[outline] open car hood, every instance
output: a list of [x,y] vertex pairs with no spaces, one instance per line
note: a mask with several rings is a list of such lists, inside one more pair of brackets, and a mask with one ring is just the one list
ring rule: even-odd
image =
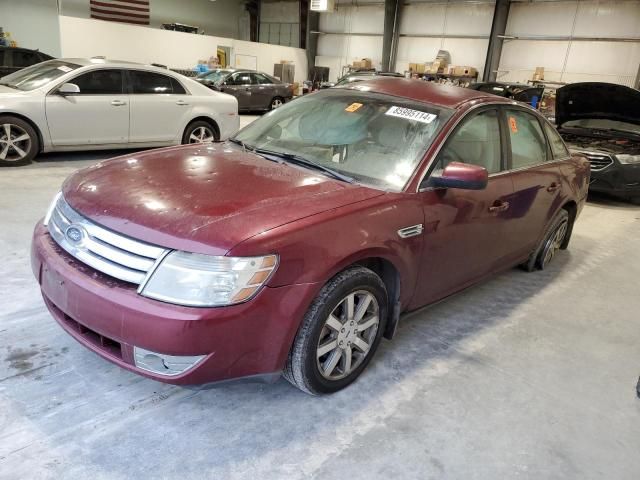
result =
[[556,95],[556,123],[560,127],[568,121],[586,119],[602,119],[627,122],[633,124],[640,125],[640,91],[624,86],[614,84],[597,82],[588,82],[586,83],[577,83],[564,86],[558,89]]

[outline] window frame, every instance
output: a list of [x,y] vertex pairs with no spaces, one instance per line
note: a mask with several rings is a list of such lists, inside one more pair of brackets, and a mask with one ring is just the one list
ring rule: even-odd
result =
[[[123,70],[126,76],[126,86],[125,90],[126,94],[133,95],[191,95],[191,93],[180,80],[171,75],[165,74],[165,73],[148,70],[137,68],[127,68]],[[159,75],[170,79],[170,83],[176,82],[185,91],[180,93],[173,92],[173,84],[172,87],[172,92],[166,93],[136,93],[133,89],[133,79],[132,72],[138,72]]]
[[427,170],[418,185],[418,192],[433,190],[437,187],[429,185],[429,180],[436,169],[438,162],[438,158],[454,136],[465,124],[476,116],[491,110],[496,111],[496,116],[499,124],[500,140],[501,145],[500,150],[501,154],[500,167],[500,172],[488,173],[489,179],[507,173],[510,158],[505,156],[511,152],[506,150],[505,138],[508,134],[505,129],[506,125],[502,120],[503,115],[498,104],[483,104],[466,112],[463,116],[459,118],[434,155]]
[[[552,159],[547,162],[565,161],[571,158],[571,153],[564,140],[560,134],[557,130],[551,123],[547,121],[543,121],[542,124],[544,134],[547,139],[547,143],[551,154]],[[564,146],[567,155],[557,157],[553,151],[553,150],[547,129],[553,130],[558,136],[561,140]]]
[[[535,168],[546,165],[555,160],[545,130],[538,113],[530,107],[524,107],[520,105],[510,104],[501,106],[503,122],[506,134],[508,162],[508,168],[506,171],[512,172]],[[545,145],[546,160],[541,163],[536,163],[519,167],[514,167],[512,155],[511,136],[509,132],[507,110],[517,110],[530,115],[535,118],[542,132]]]
[[116,70],[121,72],[121,83],[122,89],[121,93],[92,93],[86,94],[81,91],[77,94],[72,95],[75,96],[111,96],[118,95],[122,96],[127,94],[127,88],[125,76],[125,70],[121,68],[115,67],[109,67],[105,66],[104,68],[95,68],[87,70],[82,71],[70,78],[61,82],[54,87],[48,94],[55,94],[60,87],[61,86],[66,83],[74,83],[74,80],[83,76],[86,75],[105,70]]
[[[255,84],[252,82],[251,75],[253,72],[249,72],[242,71],[238,72],[234,72],[229,75],[225,80],[225,85],[229,86],[238,87],[246,87],[255,85],[259,85],[260,84]],[[250,80],[250,84],[242,84],[232,83],[230,84],[226,83],[228,80],[236,76],[240,76],[241,75],[248,75]]]
[[[252,81],[256,79],[257,83],[252,83],[251,85],[261,86],[264,85],[273,85],[275,84],[272,79],[271,79],[267,76],[266,75],[259,72],[250,72],[250,77],[254,77],[252,79]],[[265,78],[268,82],[266,83],[262,83],[259,81],[260,77]]]

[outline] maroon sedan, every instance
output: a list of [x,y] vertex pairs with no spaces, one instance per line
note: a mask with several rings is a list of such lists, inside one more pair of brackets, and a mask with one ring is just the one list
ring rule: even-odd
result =
[[372,358],[382,337],[392,338],[402,313],[433,303],[502,270],[521,264],[528,271],[545,268],[558,250],[567,247],[574,223],[584,204],[589,180],[589,164],[583,157],[572,157],[553,127],[535,111],[513,101],[480,92],[401,79],[380,79],[302,97],[260,118],[227,143],[175,147],[123,156],[80,171],[67,180],[43,221],[35,227],[31,262],[48,308],[61,327],[89,349],[128,370],[171,384],[198,384],[240,377],[278,378],[281,374],[300,389],[313,394],[335,392],[356,380]]

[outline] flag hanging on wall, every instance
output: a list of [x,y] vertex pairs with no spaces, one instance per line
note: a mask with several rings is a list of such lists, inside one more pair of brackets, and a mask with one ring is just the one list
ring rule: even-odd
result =
[[149,0],[90,0],[90,12],[91,18],[110,21],[136,24],[145,25],[149,25]]

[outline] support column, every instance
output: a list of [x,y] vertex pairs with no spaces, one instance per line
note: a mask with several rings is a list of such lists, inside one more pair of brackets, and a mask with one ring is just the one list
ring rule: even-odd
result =
[[483,76],[483,81],[488,82],[496,80],[501,56],[504,39],[498,36],[505,36],[511,1],[509,0],[496,0],[490,37],[484,69]]
[[307,16],[305,41],[306,43],[306,53],[308,68],[307,78],[312,80],[312,72],[315,65],[315,58],[317,54],[319,23],[320,14],[318,12],[309,10]]
[[401,10],[404,0],[385,0],[385,6],[383,42],[382,61],[382,71],[386,72],[395,70],[395,64],[397,53],[399,34],[399,27]]

